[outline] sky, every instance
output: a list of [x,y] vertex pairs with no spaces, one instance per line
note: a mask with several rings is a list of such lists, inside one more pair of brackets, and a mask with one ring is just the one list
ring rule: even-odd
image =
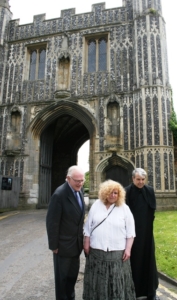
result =
[[[75,8],[75,13],[77,14],[87,12],[91,12],[92,4],[103,2],[105,2],[106,8],[112,8],[122,6],[122,0],[88,0],[83,2],[82,0],[66,0],[62,1],[52,0],[48,1],[40,0],[32,0],[28,1],[24,0],[10,0],[9,2],[13,15],[13,19],[20,19],[20,25],[34,22],[33,21],[33,16],[39,14],[46,14],[46,20],[60,17],[61,10],[71,8]],[[161,0],[162,6],[162,13],[166,23],[167,46],[168,56],[168,61],[170,82],[173,92],[173,98],[174,108],[177,113],[177,84],[176,79],[177,57],[175,45],[176,32],[177,28],[176,20],[177,6],[177,0]],[[85,155],[89,148],[89,144],[87,141],[80,150],[79,154],[79,158],[78,165],[84,166],[84,170],[88,171],[89,168],[88,159],[89,158],[85,159]]]

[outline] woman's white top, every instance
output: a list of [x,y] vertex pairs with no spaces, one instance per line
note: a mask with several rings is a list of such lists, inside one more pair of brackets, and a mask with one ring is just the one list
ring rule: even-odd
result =
[[[93,204],[90,210],[86,221],[84,227],[84,236],[90,237],[90,247],[95,249],[99,249],[105,251],[109,251],[124,250],[126,245],[126,239],[128,238],[135,237],[135,228],[134,219],[132,214],[128,206],[124,203],[120,206],[115,206],[115,208],[113,203],[108,210],[105,205],[102,201],[98,199]],[[91,233],[92,229],[98,224],[107,217],[107,219],[101,224]],[[112,209],[113,210],[108,217],[107,216]]]

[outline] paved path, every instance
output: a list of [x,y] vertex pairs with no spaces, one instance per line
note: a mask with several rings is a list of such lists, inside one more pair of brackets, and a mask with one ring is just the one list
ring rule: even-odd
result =
[[[0,214],[0,300],[55,300],[54,291],[54,283],[53,268],[52,253],[48,249],[45,225],[46,210],[31,210],[27,211],[13,212],[4,214]],[[161,300],[173,300],[177,299],[177,287],[175,288],[160,280],[160,285],[158,290],[158,294]],[[83,273],[84,273],[85,258],[82,253],[80,272],[76,286],[76,300],[82,300]]]

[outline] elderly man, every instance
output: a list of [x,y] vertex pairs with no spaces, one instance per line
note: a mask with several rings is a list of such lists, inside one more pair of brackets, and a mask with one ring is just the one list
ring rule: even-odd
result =
[[140,168],[136,168],[132,174],[133,183],[125,188],[126,192],[126,202],[130,209],[134,217],[135,221],[135,226],[136,236],[132,248],[130,260],[131,262],[132,272],[136,293],[136,298],[143,297],[148,297],[144,299],[150,300],[159,299],[156,294],[156,290],[158,287],[158,278],[156,265],[154,240],[153,233],[153,225],[154,217],[156,206],[156,201],[154,192],[153,188],[145,184],[145,180],[147,175],[145,170]]
[[83,248],[83,227],[85,211],[83,195],[81,189],[84,183],[84,172],[79,166],[73,166],[68,169],[66,178],[66,182],[57,188],[51,198],[48,209],[46,221],[47,233],[48,235],[49,249],[53,251],[55,282],[55,288],[56,300],[75,300],[75,285],[79,271],[80,259],[79,257]]

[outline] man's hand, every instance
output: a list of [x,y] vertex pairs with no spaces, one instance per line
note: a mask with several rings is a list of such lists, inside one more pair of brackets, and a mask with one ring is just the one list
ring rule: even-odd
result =
[[52,252],[56,254],[58,253],[58,249],[54,250]]

